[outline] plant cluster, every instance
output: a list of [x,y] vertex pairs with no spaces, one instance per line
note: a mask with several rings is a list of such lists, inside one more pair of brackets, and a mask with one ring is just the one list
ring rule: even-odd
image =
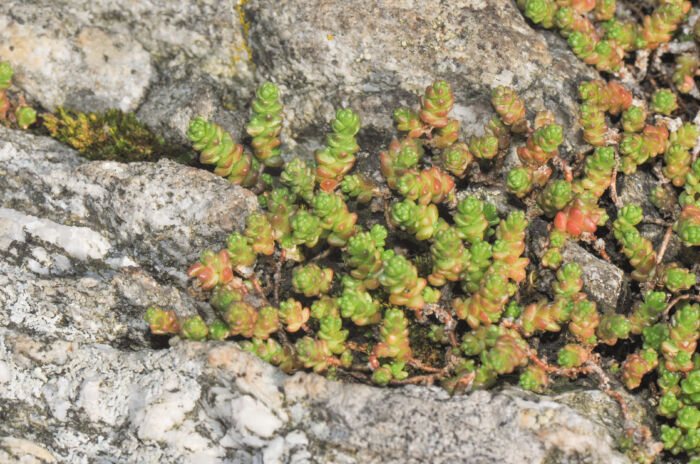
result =
[[[238,184],[258,188],[263,212],[249,215],[244,232],[233,232],[221,251],[206,250],[188,272],[198,290],[206,294],[218,318],[206,321],[199,315],[180,321],[173,311],[151,307],[146,317],[154,334],[176,334],[193,340],[238,338],[243,348],[288,371],[305,368],[334,377],[349,376],[382,385],[438,382],[452,392],[492,386],[499,377],[518,373],[522,388],[544,392],[552,379],[597,372],[606,383],[599,347],[632,338],[639,348],[620,361],[619,379],[631,390],[639,386],[645,375],[655,372],[663,400],[659,413],[676,421],[664,428],[662,439],[670,452],[700,453],[694,439],[698,423],[688,418],[697,406],[692,385],[700,369],[700,357],[694,357],[700,322],[695,270],[662,261],[665,245],[659,251],[637,228],[644,219],[639,205],[620,205],[614,186],[617,173],[629,174],[663,154],[664,195],[653,193],[653,204],[668,205],[663,214],[678,214],[667,226],[686,248],[700,246],[700,209],[698,205],[698,162],[676,152],[691,153],[699,132],[690,122],[676,127],[646,124],[654,112],[673,111],[654,94],[647,106],[617,82],[594,81],[581,83],[581,119],[585,139],[595,148],[573,168],[558,155],[564,132],[550,111],[542,110],[529,121],[523,100],[510,88],[500,86],[491,92],[495,113],[480,135],[461,139],[458,121],[449,116],[455,97],[446,81],[428,85],[417,109],[399,108],[393,115],[400,134],[379,157],[385,186],[353,172],[360,120],[351,110],[338,110],[324,147],[315,154],[316,165],[298,158],[281,164],[279,128],[282,111],[276,86],[267,82],[258,91],[248,132],[255,138],[251,156],[220,127],[199,117],[192,121],[188,134],[204,163],[215,165],[215,172]],[[611,231],[641,293],[628,313],[603,312],[583,291],[583,269],[575,262],[564,263],[561,252],[567,239],[596,242],[595,233],[602,227]],[[457,197],[456,186],[493,170],[513,140],[524,141],[515,148],[520,164],[508,172],[505,180],[515,203],[528,205],[528,214],[518,208],[499,213],[493,204],[472,195]],[[541,256],[525,253],[529,218],[535,214],[552,218],[549,246]],[[529,341],[547,332],[567,332],[558,345],[555,365],[546,362],[546,350]],[[557,272],[546,293],[534,292],[528,281],[547,267]],[[630,451],[642,462],[650,462],[660,447],[632,441]],[[359,205],[370,202],[386,208],[382,217]],[[620,139],[607,137],[615,122],[623,127]],[[684,188],[679,197],[671,189]]]
[[[618,16],[617,0],[517,0],[518,6],[531,21],[547,29],[555,29],[566,39],[570,48],[580,59],[602,71],[618,72],[623,65],[623,60],[631,53],[642,50],[651,51],[670,41],[674,33],[685,19],[691,7],[691,2],[686,0],[658,0],[654,9],[644,16],[640,23],[631,18]],[[684,55],[677,60],[673,79],[679,91],[688,92],[694,87],[693,76],[698,67],[697,57],[690,55]]]
[[36,111],[25,102],[23,95],[19,94],[17,102],[13,102],[7,94],[6,89],[10,88],[14,71],[8,61],[0,61],[0,124],[21,129],[27,129],[36,122]]

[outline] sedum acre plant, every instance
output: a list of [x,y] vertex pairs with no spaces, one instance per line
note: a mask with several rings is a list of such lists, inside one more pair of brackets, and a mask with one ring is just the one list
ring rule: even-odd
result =
[[0,124],[25,130],[34,125],[37,119],[37,115],[36,110],[25,103],[24,96],[20,94],[17,102],[13,102],[5,91],[11,87],[14,71],[10,63],[6,61],[0,61]]
[[[453,394],[516,378],[522,388],[544,393],[552,383],[587,374],[600,378],[601,388],[626,406],[609,381],[613,377],[630,389],[638,388],[652,372],[661,396],[657,411],[669,420],[659,437],[669,452],[700,456],[695,439],[700,386],[698,360],[694,355],[700,333],[700,309],[695,268],[663,260],[672,236],[690,255],[700,248],[699,163],[693,157],[699,130],[692,124],[647,124],[650,115],[675,112],[675,100],[661,94],[651,95],[646,105],[620,83],[596,80],[580,84],[582,136],[592,147],[577,160],[566,149],[564,129],[545,108],[528,117],[523,99],[510,87],[494,88],[491,97],[495,112],[482,132],[463,139],[458,121],[449,117],[455,99],[449,84],[441,80],[427,87],[417,108],[398,108],[393,114],[399,136],[377,155],[383,181],[355,166],[359,117],[350,110],[338,110],[325,146],[311,158],[283,162],[284,146],[279,141],[281,97],[271,82],[258,89],[248,132],[253,136],[253,158],[220,127],[199,117],[192,121],[188,134],[204,163],[215,165],[215,173],[259,191],[262,210],[247,217],[245,231],[231,233],[222,251],[206,250],[188,272],[196,289],[208,298],[217,318],[192,317],[181,321],[173,311],[151,307],[145,316],[153,332],[197,340],[234,338],[243,348],[289,372],[302,369],[384,385],[437,382]],[[588,61],[605,70],[621,66],[619,51],[662,40],[660,23],[638,31],[633,43],[599,38],[587,17],[614,23],[615,2],[561,2],[529,0],[519,2],[533,22],[561,30]],[[587,281],[585,265],[564,258],[568,240],[586,242],[595,253],[627,270],[632,282],[629,308],[607,308],[584,291]],[[661,245],[645,235],[646,210],[617,197],[617,179],[653,164],[663,183],[650,200],[661,208],[667,232]],[[511,194],[507,205],[496,206],[478,193],[467,194],[463,188],[490,182],[487,175],[499,173],[510,142],[515,142],[516,165],[505,174],[504,184]],[[646,430],[630,428],[624,446],[640,462],[651,462],[660,449]],[[600,361],[608,346],[622,346],[616,355],[617,371]],[[545,236],[531,237],[531,223],[550,221]],[[622,36],[626,30],[611,23],[610,34]]]

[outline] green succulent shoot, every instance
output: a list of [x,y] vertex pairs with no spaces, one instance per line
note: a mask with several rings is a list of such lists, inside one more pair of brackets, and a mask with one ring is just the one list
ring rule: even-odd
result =
[[562,210],[573,199],[572,183],[562,179],[551,182],[548,183],[537,197],[537,203],[547,216],[554,217],[558,211]]
[[563,132],[561,126],[557,124],[550,124],[536,130],[533,136],[535,144],[541,148],[544,151],[548,153],[555,152],[563,141]]
[[305,266],[295,268],[293,272],[292,281],[295,291],[303,294],[307,297],[317,296],[329,292],[333,276],[333,271],[328,268],[323,269],[315,264],[310,264]]
[[35,110],[28,106],[19,106],[15,111],[15,117],[18,127],[22,129],[26,129],[35,123],[37,114]]
[[263,163],[267,166],[276,167],[281,166],[284,162],[281,157],[279,147],[280,143],[279,134],[281,130],[282,121],[281,114],[282,106],[279,102],[279,90],[277,86],[270,82],[266,82],[257,90],[255,99],[252,106],[253,114],[246,130],[253,138],[252,145],[254,149],[255,156]]
[[191,340],[200,341],[206,339],[209,333],[209,329],[203,319],[198,315],[189,318],[184,321],[181,328],[181,335],[185,338]]
[[650,107],[652,111],[668,116],[679,107],[676,100],[676,96],[670,89],[658,89],[652,96]]
[[532,170],[525,167],[516,167],[509,171],[506,181],[506,185],[509,190],[519,198],[526,196],[532,190]]
[[307,166],[306,162],[300,159],[295,157],[290,163],[286,164],[284,171],[280,174],[280,179],[283,184],[288,187],[290,192],[302,198],[306,203],[310,203],[314,194],[315,180],[315,176],[313,168]]

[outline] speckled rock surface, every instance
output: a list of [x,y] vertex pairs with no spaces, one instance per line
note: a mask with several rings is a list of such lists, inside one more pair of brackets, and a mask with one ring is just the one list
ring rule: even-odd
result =
[[246,216],[259,206],[253,194],[205,171],[185,167],[172,162],[125,164],[106,162],[87,163],[72,151],[48,139],[0,128],[0,170],[3,181],[0,185],[0,307],[0,324],[20,326],[49,337],[66,337],[72,340],[118,343],[133,347],[149,345],[141,318],[145,307],[154,304],[170,304],[190,315],[198,306],[184,291],[187,279],[184,271],[198,256],[202,249],[222,241],[234,230],[242,230]]
[[[58,144],[48,143],[45,139],[22,134],[24,147],[1,139],[15,140],[18,134],[0,127],[0,164],[5,180],[0,186],[0,206],[61,224],[89,228],[100,235],[89,234],[97,242],[88,256],[93,259],[118,259],[119,248],[128,249],[135,262],[177,274],[197,257],[200,251],[214,243],[222,243],[231,230],[242,229],[246,215],[258,206],[254,194],[206,171],[186,167],[164,159],[157,164],[147,163],[123,164],[115,162],[86,163],[73,152],[68,152]],[[40,151],[32,148],[34,141],[41,147]]]
[[133,112],[143,101],[150,85],[169,73],[166,68],[184,63],[192,63],[215,79],[228,82],[220,86],[229,85],[231,77],[248,75],[248,57],[237,0],[220,2],[216,0],[153,0],[133,2],[87,1],[10,0],[0,4],[0,59],[9,59],[17,70],[16,85],[47,109],[52,109],[57,105],[66,105],[83,110],[103,110],[116,107]]
[[[0,419],[0,462],[99,463],[106,455],[112,463],[460,463],[628,463],[614,446],[623,426],[616,414],[617,403],[598,391],[584,387],[565,394],[542,397],[512,389],[451,397],[439,388],[410,387],[391,389],[333,382],[312,374],[287,375],[227,342],[196,343],[173,340],[169,349],[165,340],[150,336],[142,314],[147,306],[157,303],[174,309],[184,317],[199,312],[206,320],[212,317],[209,307],[189,294],[183,271],[202,247],[221,242],[228,232],[242,227],[243,218],[257,205],[253,195],[207,173],[167,162],[123,164],[82,161],[75,153],[45,138],[0,129],[0,166],[4,181],[0,187]],[[638,400],[629,398],[635,419],[643,409]]]
[[[556,400],[508,389],[498,392],[481,392],[451,398],[441,389],[409,387],[397,390],[336,383],[308,373],[289,377],[231,344],[183,342],[168,350],[122,351],[105,345],[57,340],[38,340],[0,328],[0,384],[5,384],[1,392],[0,415],[8,419],[0,422],[0,458],[19,453],[45,456],[45,462],[87,463],[107,454],[111,462],[148,463],[154,462],[203,463],[455,463],[542,463],[547,462],[624,464],[629,461],[614,450],[613,439],[600,423],[588,419]],[[576,401],[605,408],[615,404],[599,392],[582,392]]]
[[[213,77],[205,73],[195,65],[184,65],[171,68],[163,76],[160,81],[152,85],[147,99],[135,115],[154,131],[173,143],[185,146],[190,145],[186,135],[190,121],[199,115],[217,123],[231,133],[235,140],[240,140],[245,134],[244,129],[247,122],[247,111],[241,111],[249,99],[233,100],[227,89],[220,86]],[[231,102],[228,108],[224,108],[224,101]]]
[[601,306],[603,310],[615,311],[620,303],[626,301],[628,289],[624,273],[620,268],[592,254],[577,244],[568,240],[561,252],[564,263],[573,262],[579,263],[583,271],[582,277],[584,284],[582,290]]
[[[657,221],[663,219],[657,208],[650,201],[650,193],[659,183],[652,174],[642,171],[638,171],[628,176],[622,176],[618,190],[621,201],[625,204],[635,204],[641,206],[645,217]],[[673,233],[663,259],[665,263],[673,262],[679,260],[690,266],[700,261],[700,252],[691,248],[683,247],[677,235]],[[658,250],[660,245],[663,240],[666,229],[663,225],[643,222],[638,226],[641,234],[653,243],[654,248]]]
[[64,29],[42,27],[35,21],[23,23],[13,21],[10,16],[0,14],[0,27],[1,35],[0,58],[10,61],[19,72],[15,81],[16,85],[30,95],[34,96],[41,106],[51,109],[68,102],[72,105],[102,111],[111,108],[118,108],[124,111],[134,110],[142,101],[155,71],[149,55],[138,42],[128,35],[108,34],[98,28],[88,27],[70,32]]

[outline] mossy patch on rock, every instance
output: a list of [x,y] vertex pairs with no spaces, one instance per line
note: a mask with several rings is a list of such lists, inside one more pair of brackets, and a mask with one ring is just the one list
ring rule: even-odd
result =
[[117,109],[112,109],[102,114],[94,113],[85,113],[64,108],[59,106],[54,114],[48,113],[43,115],[43,124],[52,137],[73,147],[84,156],[91,160],[111,160],[127,162],[138,161],[154,161],[164,156],[171,157],[176,151],[166,144],[162,137],[157,136],[131,113],[125,113]]

